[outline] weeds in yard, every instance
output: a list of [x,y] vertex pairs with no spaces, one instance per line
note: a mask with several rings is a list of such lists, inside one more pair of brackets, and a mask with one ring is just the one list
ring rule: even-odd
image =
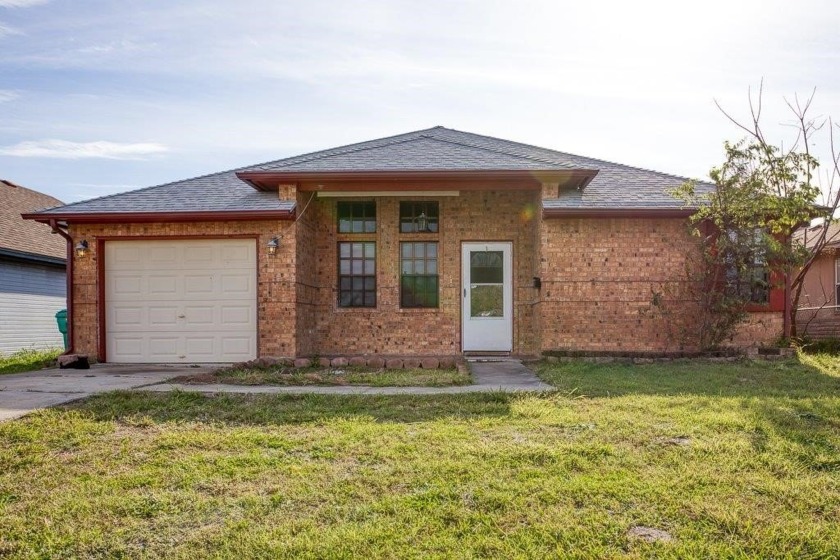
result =
[[380,369],[350,366],[341,368],[319,367],[296,368],[277,365],[266,367],[231,367],[204,374],[183,376],[172,381],[184,383],[220,383],[246,385],[292,385],[296,386],[317,385],[366,385],[379,387],[398,386],[430,386],[437,387],[470,384],[470,374],[453,369],[424,369],[420,368],[398,369]]
[[56,358],[62,353],[62,349],[38,349],[31,348],[27,349],[23,349],[5,356],[0,355],[0,374],[16,373],[46,368],[56,365]]

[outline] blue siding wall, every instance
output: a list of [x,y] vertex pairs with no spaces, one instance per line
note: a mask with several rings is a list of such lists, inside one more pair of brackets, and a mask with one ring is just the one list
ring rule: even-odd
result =
[[55,314],[66,307],[66,283],[64,269],[53,266],[0,260],[0,353],[9,353],[25,348],[63,347],[63,339],[57,329]]

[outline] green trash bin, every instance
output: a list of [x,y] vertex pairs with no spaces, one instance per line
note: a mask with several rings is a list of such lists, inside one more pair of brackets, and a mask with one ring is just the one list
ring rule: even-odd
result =
[[66,351],[69,347],[68,340],[68,331],[67,310],[63,309],[56,313],[55,317],[58,325],[58,330],[62,333],[64,342],[64,348]]

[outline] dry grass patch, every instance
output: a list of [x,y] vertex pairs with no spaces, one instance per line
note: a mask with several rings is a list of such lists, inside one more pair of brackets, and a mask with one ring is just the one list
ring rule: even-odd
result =
[[245,385],[277,385],[288,386],[329,385],[361,385],[381,387],[429,386],[434,387],[465,385],[471,384],[470,374],[454,369],[424,369],[420,368],[400,369],[380,369],[364,367],[315,367],[299,368],[279,366],[265,367],[238,367],[224,368],[214,372],[194,375],[188,375],[176,378],[171,382],[196,384],[217,383]]

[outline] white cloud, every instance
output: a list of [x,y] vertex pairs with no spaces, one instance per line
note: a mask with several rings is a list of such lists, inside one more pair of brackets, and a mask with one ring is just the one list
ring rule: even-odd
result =
[[50,0],[0,0],[0,7],[5,8],[24,8],[44,4]]
[[19,93],[13,90],[4,90],[0,89],[0,103],[8,102],[16,99],[20,97]]
[[106,141],[84,142],[76,142],[61,140],[48,139],[35,141],[26,141],[0,148],[0,155],[20,157],[35,157],[69,159],[82,159],[95,158],[128,160],[137,159],[143,159],[149,156],[161,154],[168,151],[167,147],[158,143],[119,143]]
[[0,38],[7,36],[16,35],[21,35],[22,32],[14,28],[8,26],[0,22]]

